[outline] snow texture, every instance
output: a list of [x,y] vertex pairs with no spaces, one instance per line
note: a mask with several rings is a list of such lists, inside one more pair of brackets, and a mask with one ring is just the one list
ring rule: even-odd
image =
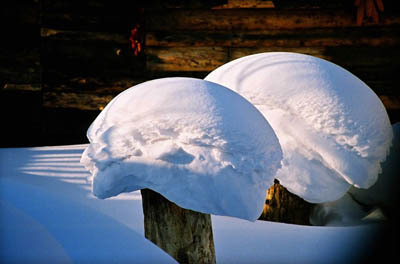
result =
[[225,86],[239,93],[252,103],[262,112],[273,128],[280,142],[283,152],[282,166],[275,175],[286,188],[310,202],[319,203],[337,200],[346,193],[352,185],[358,188],[368,188],[375,183],[381,170],[380,162],[384,161],[391,143],[392,131],[385,108],[374,92],[364,83],[348,71],[328,61],[302,54],[279,52],[272,52],[247,56],[228,63],[211,72],[205,79]]
[[86,145],[9,149],[0,149],[0,263],[155,263],[177,263],[174,259],[144,237],[143,218],[140,193],[132,193],[104,201],[96,198],[90,193],[90,187],[86,179],[89,175],[83,166],[79,164],[80,157]]
[[399,191],[400,156],[400,123],[397,123],[392,126],[394,135],[393,142],[390,153],[385,162],[382,163],[382,172],[378,180],[373,186],[368,189],[362,189],[351,187],[349,191],[340,199],[332,202],[318,204],[314,209],[310,219],[311,223],[315,225],[346,226],[344,225],[358,225],[370,222],[385,221],[398,215],[398,195]]
[[[143,217],[140,192],[125,193],[103,201],[91,195],[90,184],[85,180],[89,173],[78,161],[87,145],[73,145],[35,148],[0,149],[0,263],[177,263],[173,259],[156,246],[144,238]],[[217,263],[361,263],[374,252],[391,257],[390,249],[393,248],[393,256],[397,256],[398,235],[386,248],[384,252],[376,252],[374,246],[380,243],[379,236],[379,224],[345,227],[324,227],[302,226],[262,221],[251,222],[231,217],[212,216],[213,230],[216,251]]]
[[90,170],[93,176],[93,194],[100,198],[107,198],[122,193],[147,188],[153,189],[181,207],[205,213],[232,216],[254,221],[260,216],[264,205],[266,189],[271,185],[282,158],[282,153],[277,137],[261,113],[244,98],[232,91],[220,85],[199,79],[185,78],[166,78],[146,82],[126,90],[111,101],[89,128],[88,133],[90,144],[82,156],[81,162]]
[[[156,246],[144,238],[143,216],[140,192],[125,193],[106,200],[99,200],[91,194],[90,185],[85,179],[90,173],[78,162],[86,145],[75,145],[33,148],[0,149],[0,263],[177,263],[172,258]],[[218,263],[361,263],[374,252],[391,257],[391,247],[393,257],[398,255],[398,237],[395,233],[392,240],[387,240],[383,252],[376,252],[375,246],[382,243],[379,239],[381,225],[373,224],[345,227],[326,227],[302,226],[262,221],[250,222],[236,218],[221,216],[212,216],[214,240],[217,259]]]

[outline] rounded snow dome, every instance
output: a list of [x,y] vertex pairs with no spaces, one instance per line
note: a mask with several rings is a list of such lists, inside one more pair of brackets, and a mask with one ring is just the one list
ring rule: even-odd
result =
[[392,140],[392,131],[386,110],[376,94],[362,81],[346,70],[325,60],[303,54],[280,52],[270,52],[243,57],[228,63],[211,72],[205,79],[225,86],[241,94],[258,108],[270,123],[280,142],[283,152],[282,168],[278,170],[276,178],[290,191],[310,202],[319,203],[338,199],[353,185],[360,188],[368,188],[374,184],[381,170],[380,163],[385,160]]
[[106,198],[126,192],[149,188],[161,194],[171,201],[184,208],[206,213],[233,216],[250,220],[256,220],[262,211],[265,200],[265,191],[271,185],[282,158],[282,152],[276,135],[261,113],[245,99],[236,93],[220,85],[199,79],[187,78],[165,78],[146,82],[135,86],[121,93],[111,101],[95,120],[88,130],[89,145],[83,154],[81,161],[92,173],[92,187],[94,195],[100,198]]

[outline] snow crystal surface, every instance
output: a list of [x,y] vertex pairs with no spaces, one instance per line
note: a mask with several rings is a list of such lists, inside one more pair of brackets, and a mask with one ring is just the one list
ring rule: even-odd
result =
[[251,102],[262,112],[273,128],[280,142],[283,152],[282,168],[277,172],[277,177],[284,186],[294,193],[311,202],[321,203],[338,199],[353,185],[359,188],[368,188],[374,184],[381,170],[380,164],[385,158],[391,143],[392,131],[387,114],[380,100],[368,86],[348,71],[328,61],[302,54],[279,52],[272,52],[247,56],[228,63],[211,72],[205,79],[221,84],[239,93]]
[[90,144],[82,156],[81,162],[90,170],[93,176],[93,194],[100,198],[107,198],[123,192],[129,192],[145,188],[153,189],[182,207],[206,213],[239,217],[254,221],[259,217],[264,205],[266,189],[273,183],[273,179],[282,159],[282,153],[277,137],[261,113],[244,98],[223,86],[203,80],[188,78],[164,78],[143,83],[126,90],[111,101],[89,128],[88,133]]

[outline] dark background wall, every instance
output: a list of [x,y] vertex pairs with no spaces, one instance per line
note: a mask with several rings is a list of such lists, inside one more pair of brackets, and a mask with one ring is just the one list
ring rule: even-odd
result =
[[[1,12],[2,39],[0,51],[1,129],[0,146],[4,147],[52,145],[86,143],[86,130],[103,107],[118,93],[138,83],[151,79],[170,76],[187,76],[201,78],[220,65],[233,59],[253,53],[272,51],[290,51],[304,53],[327,59],[346,68],[367,83],[378,95],[386,106],[392,122],[399,122],[400,98],[397,77],[400,60],[400,11],[389,1],[383,1],[386,10],[379,12],[379,22],[365,15],[361,25],[357,24],[357,9],[351,0],[300,1],[296,0],[265,1],[259,0],[221,0],[205,1],[149,0],[138,6],[138,1],[106,0],[72,1],[59,0],[3,1]],[[135,27],[140,31],[135,37],[143,49],[135,55],[130,42],[131,32]]]

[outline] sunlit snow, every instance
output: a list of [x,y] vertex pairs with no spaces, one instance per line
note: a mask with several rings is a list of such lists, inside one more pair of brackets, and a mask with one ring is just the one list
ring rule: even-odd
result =
[[273,128],[280,142],[283,152],[282,168],[278,172],[276,176],[284,186],[294,193],[311,202],[319,203],[336,200],[343,196],[352,185],[359,188],[369,188],[375,183],[381,170],[381,162],[385,160],[391,143],[392,131],[386,110],[376,94],[362,81],[346,70],[332,63],[312,56],[294,53],[272,52],[248,56],[229,62],[210,73],[205,79],[225,86],[239,93],[251,102],[262,112]]
[[126,90],[109,103],[89,128],[88,133],[90,144],[82,156],[82,163],[93,173],[93,194],[101,198],[107,198],[121,193],[147,188],[153,189],[182,207],[200,212],[219,215],[233,216],[254,221],[259,217],[264,206],[265,192],[273,182],[274,177],[282,158],[282,152],[275,134],[261,113],[245,99],[236,93],[220,85],[199,79],[187,78],[164,78],[143,83]]

